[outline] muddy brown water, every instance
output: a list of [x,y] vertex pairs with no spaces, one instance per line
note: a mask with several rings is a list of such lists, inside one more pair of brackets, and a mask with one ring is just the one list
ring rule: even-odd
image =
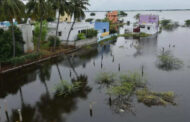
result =
[[[69,61],[63,57],[53,60],[18,71],[6,74],[0,76],[0,122],[15,121],[19,119],[17,109],[21,109],[24,122],[117,122],[136,122],[140,121],[147,122],[189,122],[190,104],[189,106],[190,99],[189,95],[190,91],[190,47],[190,28],[182,28],[180,27],[172,31],[164,31],[156,36],[151,38],[131,39],[127,39],[120,37],[115,41],[108,42],[103,46],[98,45],[91,48],[87,51],[81,51],[69,58]],[[120,113],[116,113],[113,108],[109,103],[109,97],[106,93],[106,88],[99,89],[98,85],[95,81],[98,73],[103,72],[125,73],[129,72],[142,72],[142,66],[144,70],[143,74],[148,81],[148,87],[153,91],[161,92],[164,91],[174,91],[176,95],[175,101],[178,105],[174,106],[170,105],[164,107],[160,106],[148,107],[141,103],[138,103],[136,99],[132,98],[131,105],[132,103],[132,110]],[[83,89],[78,92],[66,97],[56,96],[54,95],[55,87],[60,81],[62,79],[70,81],[72,78],[76,77],[76,73],[79,75],[85,75],[88,79],[86,84],[84,84]],[[165,50],[170,50],[174,56],[179,58],[184,62],[184,66],[180,69],[167,71],[161,69],[156,66],[157,56],[164,46]],[[93,103],[93,111],[90,112],[89,107],[90,103]],[[8,115],[5,114],[6,106],[7,103],[7,111]]]

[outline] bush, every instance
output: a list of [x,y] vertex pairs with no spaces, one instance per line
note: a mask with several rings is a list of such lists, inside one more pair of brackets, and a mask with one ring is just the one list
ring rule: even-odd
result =
[[53,47],[54,46],[54,42],[56,39],[56,47],[60,46],[61,42],[59,38],[56,36],[50,36],[48,37],[49,47]]
[[[45,41],[48,30],[48,28],[47,21],[43,21],[42,30],[41,41],[40,39],[41,42]],[[40,31],[40,24],[38,21],[35,25],[34,32],[34,43],[35,45],[38,39],[39,39]]]
[[[11,26],[9,29],[5,31],[1,29],[0,32],[0,47],[1,45],[0,52],[0,60],[1,62],[8,59],[12,57],[13,53],[12,55],[13,49],[13,44],[12,35]],[[15,26],[14,25],[15,36],[16,52],[16,56],[19,56],[23,54],[24,52],[24,43],[21,30]]]
[[172,30],[178,27],[179,26],[178,22],[173,22],[170,20],[166,20],[168,19],[164,20],[163,20],[160,22],[163,28],[167,30]]
[[90,16],[95,16],[96,14],[95,13],[91,13]]
[[86,38],[90,38],[98,36],[97,35],[97,31],[93,29],[88,29],[86,34]]
[[30,54],[18,57],[15,57],[8,60],[4,62],[4,63],[12,65],[17,65],[25,63],[28,61],[35,60],[39,58],[40,56],[40,54],[38,53],[32,53]]
[[89,18],[84,21],[88,22],[92,22],[94,20],[91,18]]
[[123,17],[129,15],[123,11],[122,12],[121,10],[119,15]]
[[185,26],[190,27],[190,20],[186,20],[185,22]]
[[77,40],[81,40],[86,39],[86,37],[84,33],[79,33],[77,37]]

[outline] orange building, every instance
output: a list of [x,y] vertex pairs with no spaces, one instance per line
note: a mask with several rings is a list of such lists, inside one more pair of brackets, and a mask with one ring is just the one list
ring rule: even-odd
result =
[[118,11],[111,11],[113,12],[108,12],[107,15],[106,15],[109,20],[113,22],[111,23],[117,23],[118,21]]

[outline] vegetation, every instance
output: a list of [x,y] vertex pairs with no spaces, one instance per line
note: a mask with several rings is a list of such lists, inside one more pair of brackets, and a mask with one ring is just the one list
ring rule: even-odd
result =
[[93,13],[90,13],[90,16],[95,16],[97,14]]
[[118,36],[127,37],[133,37],[137,38],[141,37],[145,37],[152,36],[150,34],[142,33],[127,33],[125,34],[120,35]]
[[175,97],[173,92],[166,92],[160,93],[152,92],[145,88],[145,89],[138,90],[136,93],[138,100],[138,101],[143,103],[148,106],[161,105],[165,106],[165,105],[169,104],[176,105],[176,103],[174,103],[174,97]]
[[32,61],[37,59],[42,55],[38,53],[31,53],[26,55],[10,58],[12,59],[8,59],[2,63],[12,65],[17,65],[24,64],[24,63]]
[[94,20],[91,18],[89,18],[84,21],[88,22],[92,22]]
[[48,30],[48,28],[47,21],[43,21],[42,23],[42,27],[39,26],[41,26],[39,22],[38,21],[35,25],[34,32],[34,44],[37,45],[38,41],[39,34],[40,36],[41,34],[41,38],[40,43],[44,42],[46,39],[47,34]]
[[140,13],[137,14],[133,17],[137,20],[139,20],[140,16]]
[[97,84],[98,84],[102,87],[104,87],[109,88],[112,84],[113,86],[113,82],[114,84],[116,74],[112,73],[103,72],[99,74],[96,79]]
[[11,34],[12,40],[12,48],[11,53],[12,51],[12,55],[14,58],[17,54],[16,53],[16,45],[15,32],[13,24],[13,19],[15,19],[19,21],[23,17],[25,9],[25,7],[23,3],[19,0],[1,0],[0,8],[2,9],[0,10],[1,14],[0,16],[1,16],[0,20],[1,18],[4,22],[4,20],[8,21],[7,20],[11,23],[11,30],[12,36]]
[[60,46],[61,42],[59,38],[56,36],[50,36],[48,37],[49,47],[54,47],[54,46],[55,42],[54,44],[55,40],[56,40],[56,47]]
[[77,37],[77,40],[82,40],[86,39],[86,37],[84,33],[79,33]]
[[93,29],[89,29],[84,31],[83,32],[78,34],[77,40],[82,40],[88,38],[92,38],[97,36],[97,31]]
[[163,29],[168,30],[172,30],[178,27],[180,25],[176,22],[172,22],[171,20],[170,20],[167,19],[163,20],[159,23],[161,24]]
[[185,26],[190,27],[190,20],[186,20],[185,22]]
[[123,11],[120,11],[119,16],[120,16],[124,17],[128,15],[128,14]]
[[180,69],[183,65],[183,61],[182,61],[179,59],[173,56],[170,52],[171,51],[164,51],[159,55],[158,56],[158,61],[157,65],[160,69],[165,70],[167,71]]
[[102,44],[105,42],[110,41],[110,40],[114,41],[119,37],[117,36],[112,36],[109,38],[105,39],[100,42]]
[[5,31],[2,29],[0,29],[0,46],[1,44],[0,53],[0,62],[1,62],[8,59],[12,58],[12,51],[14,46],[12,45],[15,45],[15,52],[16,52],[15,56],[19,56],[23,54],[24,52],[24,43],[21,30],[15,26],[13,28],[14,28],[15,38],[15,44],[12,43],[12,37],[11,39],[12,35],[12,27],[8,27],[10,28],[6,31]]
[[80,89],[80,82],[70,83],[64,80],[62,81],[58,84],[57,83],[55,90],[56,88],[56,94],[60,96],[62,95],[65,96],[72,94],[76,92]]

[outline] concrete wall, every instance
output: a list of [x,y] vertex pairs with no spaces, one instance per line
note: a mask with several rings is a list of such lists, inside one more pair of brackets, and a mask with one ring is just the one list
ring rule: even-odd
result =
[[[76,23],[75,23],[72,31],[71,32],[69,39],[69,41],[74,41],[76,40],[78,35],[81,31],[81,30],[94,29],[94,24],[92,23],[82,22],[78,22]],[[60,22],[59,28],[59,32],[58,30],[59,34],[58,33],[60,40],[64,41],[63,42],[67,40],[67,37],[69,33],[69,31],[72,25],[72,23],[68,23],[65,22],[61,23]],[[49,23],[48,26],[48,36],[53,35],[57,35],[55,34],[56,32],[56,27],[57,23]]]
[[143,24],[141,25],[145,27],[143,29],[141,26],[140,31],[141,32],[149,34],[156,34],[158,32],[158,28],[156,24]]
[[26,53],[34,50],[33,37],[32,26],[29,24],[22,24],[18,25],[18,26],[22,32],[23,39],[25,43],[24,46],[24,52]]

